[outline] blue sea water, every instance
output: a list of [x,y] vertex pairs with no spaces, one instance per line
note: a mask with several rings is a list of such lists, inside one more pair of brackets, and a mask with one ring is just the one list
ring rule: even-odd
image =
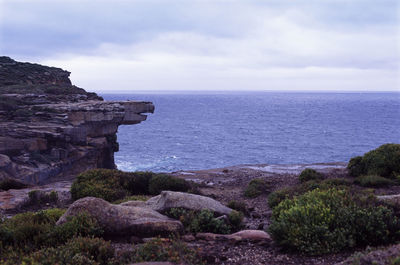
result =
[[120,126],[118,136],[120,151],[115,154],[116,163],[119,169],[128,171],[147,170],[158,172],[171,172],[181,170],[205,169],[244,164],[286,164],[332,162],[346,162],[353,156],[360,155],[385,143],[400,143],[400,93],[299,93],[253,92],[229,93],[203,92],[205,93],[183,94],[176,93],[162,94],[102,94],[106,100],[139,100],[152,101],[155,106],[155,113],[149,115],[146,121],[134,126]]

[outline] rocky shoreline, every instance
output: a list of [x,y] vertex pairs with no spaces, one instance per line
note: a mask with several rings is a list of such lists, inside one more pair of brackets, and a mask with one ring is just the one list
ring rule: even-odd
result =
[[[123,172],[115,169],[114,154],[119,149],[116,134],[119,125],[140,123],[146,119],[146,114],[155,111],[152,102],[108,102],[71,84],[68,72],[62,69],[15,61],[7,57],[0,58],[0,264],[23,264],[22,259],[37,264],[46,259],[46,264],[127,264],[136,261],[168,261],[182,264],[399,264],[400,260],[400,175],[400,144],[387,144],[360,157],[355,157],[347,163],[326,163],[283,165],[240,165],[214,169],[181,171],[165,174],[146,172]],[[284,231],[286,236],[294,236],[294,240],[283,240],[279,231]],[[310,218],[314,218],[315,225],[306,226]],[[309,238],[313,238],[327,246],[323,247]],[[334,222],[342,223],[343,233]],[[326,231],[318,237],[319,231]]]

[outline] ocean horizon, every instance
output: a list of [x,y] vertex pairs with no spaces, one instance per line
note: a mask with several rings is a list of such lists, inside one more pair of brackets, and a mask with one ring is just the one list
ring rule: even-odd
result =
[[183,91],[162,91],[166,93],[151,91],[135,91],[135,93],[99,93],[106,100],[140,100],[153,102],[155,106],[154,114],[149,115],[146,122],[133,126],[120,126],[118,133],[119,152],[115,153],[115,159],[118,169],[126,171],[141,171],[170,172],[182,170],[199,170],[245,164],[296,164],[346,162],[352,157],[363,154],[383,144],[400,142],[400,92],[386,92],[282,91],[278,92],[266,91]]

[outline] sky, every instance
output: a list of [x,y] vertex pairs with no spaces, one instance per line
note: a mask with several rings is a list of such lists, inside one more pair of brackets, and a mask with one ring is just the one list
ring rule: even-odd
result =
[[396,0],[264,0],[260,1],[252,0],[101,0],[0,0],[0,54],[9,56],[20,61],[27,61],[60,67],[71,72],[72,83],[91,91],[102,92],[132,92],[140,90],[220,90],[224,91],[249,90],[366,91],[400,91],[400,2]]

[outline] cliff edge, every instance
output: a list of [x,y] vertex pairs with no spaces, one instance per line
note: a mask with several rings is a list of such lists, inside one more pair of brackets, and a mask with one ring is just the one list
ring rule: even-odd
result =
[[29,184],[43,184],[55,181],[73,178],[77,174],[85,170],[93,168],[115,168],[114,159],[114,152],[118,151],[116,133],[119,125],[140,123],[146,119],[145,113],[153,113],[154,107],[151,102],[127,101],[118,102],[112,101],[105,101],[94,93],[88,93],[83,89],[72,85],[69,77],[70,73],[59,68],[49,67],[36,64],[17,62],[8,57],[0,57],[0,180],[10,178]]

